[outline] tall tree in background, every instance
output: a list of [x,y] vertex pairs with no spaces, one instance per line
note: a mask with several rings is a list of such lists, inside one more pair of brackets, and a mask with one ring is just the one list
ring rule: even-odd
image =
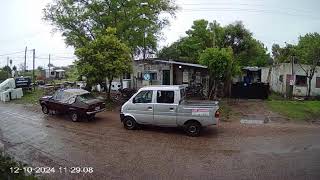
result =
[[7,65],[3,67],[2,70],[6,72],[7,72],[7,78],[10,78],[12,74],[12,68],[11,70],[10,66]]
[[186,31],[187,36],[182,38],[176,42],[169,46],[165,47],[159,51],[158,56],[165,59],[176,59],[181,61],[185,61],[189,62],[198,63],[199,58],[201,53],[207,48],[217,47],[222,48],[226,48],[230,47],[232,48],[235,60],[242,66],[266,66],[271,56],[267,52],[267,50],[261,42],[257,40],[252,37],[252,33],[244,27],[241,21],[223,27],[214,20],[211,24],[207,21],[202,19],[203,20],[195,20],[190,30]]
[[166,16],[160,16],[160,14],[168,14],[174,16],[177,7],[172,0],[110,0],[106,1],[96,0],[83,0],[79,1],[73,0],[55,0],[55,1],[47,5],[44,11],[45,16],[44,19],[50,22],[55,26],[57,30],[61,31],[66,40],[66,44],[79,48],[87,45],[87,43],[94,40],[109,27],[117,28],[117,32],[116,36],[130,48],[132,55],[141,55],[144,46],[150,52],[154,51],[157,46],[157,40],[159,40],[161,34],[160,32],[168,23]]
[[308,68],[304,68],[302,65],[301,67],[305,72],[308,79],[308,87],[307,96],[310,97],[311,89],[311,82],[314,76],[316,70],[316,66],[320,64],[320,35],[317,33],[309,33],[304,36],[300,36],[298,44],[296,48],[296,54],[298,58],[299,63],[308,64],[309,66]]
[[279,44],[273,44],[272,49],[272,55],[275,63],[286,63],[291,62],[292,57],[295,56],[295,45],[290,44],[286,43],[287,44],[283,47],[280,47]]
[[94,40],[86,44],[86,46],[76,49],[76,54],[79,60],[77,63],[77,68],[80,74],[87,76],[87,80],[90,85],[96,84],[100,84],[105,81],[106,76],[108,79],[109,84],[108,95],[108,99],[110,99],[111,84],[114,78],[119,76],[125,73],[131,71],[131,62],[130,49],[116,37],[116,30],[113,28],[108,28],[104,35],[99,36]]

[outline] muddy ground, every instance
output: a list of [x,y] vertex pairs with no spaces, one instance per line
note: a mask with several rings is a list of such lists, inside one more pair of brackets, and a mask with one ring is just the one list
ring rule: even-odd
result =
[[[175,128],[145,127],[139,130],[131,131],[125,130],[119,120],[119,115],[117,111],[110,111],[99,114],[94,122],[71,122],[65,115],[42,115],[39,107],[33,108],[12,104],[0,104],[0,140],[4,142],[6,151],[17,159],[25,162],[34,167],[56,167],[56,173],[44,174],[38,174],[42,177],[53,179],[237,179],[320,179],[320,126],[309,124],[280,123],[276,121],[261,125],[240,124],[237,120],[230,122],[221,122],[218,128],[214,127],[207,128],[200,137],[193,138],[184,135],[183,131]],[[90,167],[94,169],[93,173],[80,173],[60,172],[58,167]],[[259,114],[266,113],[255,110],[247,110],[253,105],[242,102],[245,106],[244,110],[239,109],[240,115],[245,110]]]

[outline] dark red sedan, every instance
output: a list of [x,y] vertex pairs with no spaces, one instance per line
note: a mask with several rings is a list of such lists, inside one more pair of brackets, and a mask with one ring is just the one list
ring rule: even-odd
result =
[[51,111],[65,113],[70,114],[71,120],[75,122],[84,117],[90,120],[94,119],[96,113],[101,112],[105,110],[105,104],[102,100],[98,99],[91,95],[88,91],[81,89],[62,89],[55,92],[54,96],[47,96],[40,98],[39,102],[42,107],[43,114],[47,114]]

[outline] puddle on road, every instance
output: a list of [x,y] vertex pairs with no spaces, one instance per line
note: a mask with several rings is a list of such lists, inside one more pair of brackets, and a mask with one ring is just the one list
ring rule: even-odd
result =
[[240,118],[240,123],[243,124],[264,124],[269,122],[269,118],[267,116],[261,115],[248,115],[246,116],[241,119]]
[[264,120],[254,120],[246,119],[242,119],[241,118],[240,123],[245,124],[264,124],[265,123]]

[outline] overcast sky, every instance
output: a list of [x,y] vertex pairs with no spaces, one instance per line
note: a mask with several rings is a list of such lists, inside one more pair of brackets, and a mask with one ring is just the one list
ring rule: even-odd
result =
[[[273,43],[277,43],[281,45],[285,42],[292,43],[297,43],[299,35],[303,35],[309,32],[320,32],[320,12],[318,9],[320,6],[319,0],[251,0],[177,0],[176,2],[180,7],[175,19],[171,19],[171,25],[163,30],[163,40],[158,44],[161,46],[167,45],[175,41],[180,37],[185,36],[185,31],[191,27],[193,21],[197,19],[206,19],[209,21],[217,20],[221,25],[226,25],[240,19],[248,29],[253,33],[254,37],[261,41],[270,49]],[[7,64],[7,56],[2,55],[14,52],[19,52],[9,56],[15,66],[24,62],[23,51],[27,45],[29,51],[36,48],[36,66],[44,66],[48,64],[48,53],[52,54],[52,63],[57,66],[72,64],[73,58],[73,48],[67,47],[64,43],[63,39],[59,33],[52,33],[52,27],[42,20],[43,15],[42,10],[50,0],[9,0],[1,2],[0,11],[1,28],[0,45],[0,66]],[[32,52],[28,51],[28,68],[32,68]]]

